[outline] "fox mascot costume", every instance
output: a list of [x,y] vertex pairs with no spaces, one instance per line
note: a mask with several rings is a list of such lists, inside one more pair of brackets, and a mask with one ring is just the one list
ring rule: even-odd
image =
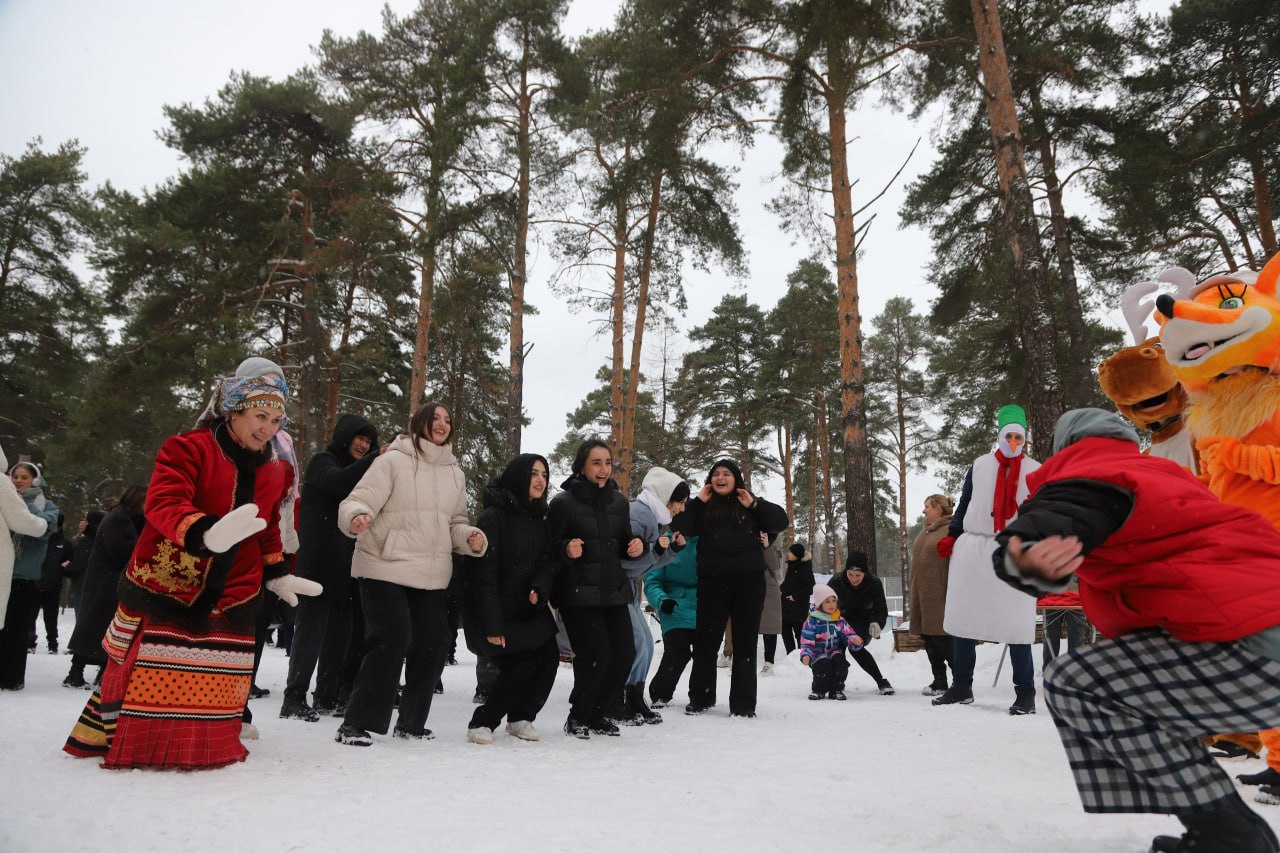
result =
[[[1199,457],[1199,476],[1222,501],[1252,508],[1280,529],[1280,301],[1276,289],[1280,276],[1280,257],[1277,253],[1258,274],[1246,271],[1212,277],[1201,283],[1181,282],[1175,295],[1163,294],[1156,299],[1161,344],[1170,367],[1190,396],[1191,406],[1188,422]],[[1261,732],[1270,770],[1280,774],[1280,728]],[[1265,788],[1258,798],[1265,802],[1280,802]]]

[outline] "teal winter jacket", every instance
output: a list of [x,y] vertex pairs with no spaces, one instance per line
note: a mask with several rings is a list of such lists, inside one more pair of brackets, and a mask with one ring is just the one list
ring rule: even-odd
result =
[[[678,552],[670,562],[651,569],[644,577],[644,590],[646,598],[658,615],[663,633],[675,629],[694,629],[696,622],[697,588],[697,564],[696,559],[697,537],[691,537],[686,540],[685,547]],[[675,608],[669,613],[663,612],[662,603],[668,600],[675,602]]]

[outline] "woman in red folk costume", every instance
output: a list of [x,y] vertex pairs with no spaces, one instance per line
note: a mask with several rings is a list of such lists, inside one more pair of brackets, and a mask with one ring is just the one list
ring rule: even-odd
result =
[[281,378],[257,376],[224,379],[218,408],[194,430],[167,439],[158,453],[146,500],[145,525],[120,583],[120,605],[102,643],[109,658],[100,689],[87,704],[64,749],[77,757],[104,756],[103,767],[212,768],[243,760],[248,754],[240,740],[241,718],[250,689],[254,655],[254,627],[263,585],[286,600],[296,601],[296,594],[317,594],[320,585],[289,576],[280,541],[279,509],[291,485],[292,469],[272,451],[271,440],[284,423],[287,387]]

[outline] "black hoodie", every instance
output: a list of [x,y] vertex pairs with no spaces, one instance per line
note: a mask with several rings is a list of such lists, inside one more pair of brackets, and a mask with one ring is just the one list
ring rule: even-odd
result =
[[[319,582],[329,591],[331,586],[346,592],[355,540],[343,535],[338,528],[338,506],[355,487],[378,455],[378,433],[373,424],[361,416],[346,413],[337,421],[331,441],[324,451],[316,454],[309,462],[302,485],[301,494],[297,572],[299,576]],[[370,439],[371,446],[363,458],[356,460],[348,453],[351,442],[358,434]]]

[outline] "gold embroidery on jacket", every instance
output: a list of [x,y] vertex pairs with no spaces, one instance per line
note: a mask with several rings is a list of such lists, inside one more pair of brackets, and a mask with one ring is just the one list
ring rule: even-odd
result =
[[201,580],[200,559],[180,549],[168,540],[163,540],[156,545],[154,556],[145,562],[136,562],[133,567],[133,575],[138,581],[156,586],[169,592],[174,592],[196,588]]

